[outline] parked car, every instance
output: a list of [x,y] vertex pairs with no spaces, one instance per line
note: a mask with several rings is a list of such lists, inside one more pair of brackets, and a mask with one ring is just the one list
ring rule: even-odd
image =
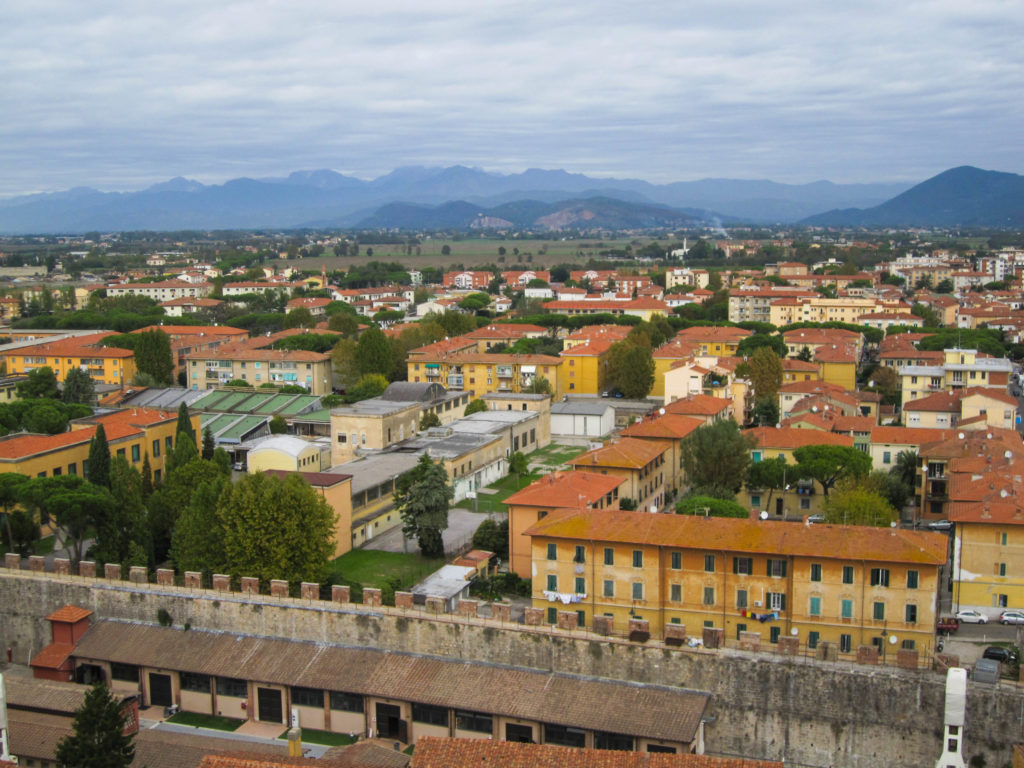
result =
[[1007,610],[1002,613],[999,618],[1000,623],[1005,624],[1024,624],[1024,611],[1016,610]]
[[990,646],[985,649],[981,658],[998,661],[1002,663],[1010,663],[1016,660],[1017,656],[1015,652],[1004,647],[998,646]]
[[807,517],[807,523],[825,523],[825,518],[823,514],[817,513]]
[[245,471],[245,464],[242,462],[236,462],[232,465],[232,469],[236,471]]
[[959,629],[960,621],[956,618],[947,616],[945,617],[940,617],[937,622],[937,631],[941,633],[944,632],[950,634],[955,632]]
[[989,622],[989,618],[985,615],[974,609],[965,609],[955,613],[955,618],[962,623],[979,624],[986,624]]
[[928,523],[927,529],[937,531],[950,531],[953,527],[953,522],[946,520],[936,520]]

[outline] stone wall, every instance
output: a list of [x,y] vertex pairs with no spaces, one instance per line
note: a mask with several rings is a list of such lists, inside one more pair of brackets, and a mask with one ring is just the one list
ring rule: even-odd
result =
[[[932,766],[940,751],[945,678],[931,671],[823,662],[786,655],[667,647],[656,640],[639,645],[578,630],[559,630],[546,626],[530,628],[466,615],[435,615],[419,610],[206,590],[0,569],[0,646],[12,648],[16,663],[25,663],[50,640],[46,615],[67,603],[91,609],[98,617],[156,624],[158,610],[165,609],[176,627],[227,631],[518,665],[569,673],[681,686],[713,693],[708,729],[705,742],[710,753],[783,760],[789,765],[873,768],[880,766]],[[971,684],[966,741],[968,755],[984,754],[989,766],[1001,766],[1010,762],[1009,744],[1024,739],[1024,695],[1016,686]]]

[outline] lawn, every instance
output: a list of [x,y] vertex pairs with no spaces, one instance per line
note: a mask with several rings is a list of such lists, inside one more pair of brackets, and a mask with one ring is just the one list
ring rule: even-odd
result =
[[509,475],[487,487],[487,491],[495,491],[479,493],[476,501],[466,500],[459,503],[461,507],[489,514],[496,512],[504,513],[506,508],[503,502],[506,498],[519,490],[525,488],[541,476],[540,472],[533,472],[523,475]]
[[563,445],[553,443],[542,449],[538,450],[526,456],[531,464],[539,464],[554,469],[564,466],[566,462],[584,453],[586,449],[584,446]]
[[430,559],[414,553],[399,553],[367,549],[355,549],[334,560],[330,566],[333,573],[346,582],[372,587],[383,587],[389,584],[395,585],[395,589],[406,589],[445,564],[443,559]]
[[[333,732],[308,728],[301,728],[301,741],[326,746],[345,746],[355,743],[357,739],[351,737],[347,734]],[[281,739],[287,739],[287,731],[278,738]]]
[[180,725],[212,729],[224,731],[234,731],[243,724],[244,720],[212,715],[189,712],[178,712],[166,721]]

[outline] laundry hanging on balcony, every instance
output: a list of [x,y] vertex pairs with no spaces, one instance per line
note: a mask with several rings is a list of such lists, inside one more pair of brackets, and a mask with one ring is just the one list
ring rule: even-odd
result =
[[544,591],[543,595],[547,598],[549,602],[560,602],[566,605],[575,603],[579,603],[586,598],[586,594],[562,593],[551,591]]
[[751,618],[763,623],[764,622],[778,620],[779,618],[779,612],[775,611],[767,613],[758,613],[748,610],[740,611],[741,615],[747,618]]

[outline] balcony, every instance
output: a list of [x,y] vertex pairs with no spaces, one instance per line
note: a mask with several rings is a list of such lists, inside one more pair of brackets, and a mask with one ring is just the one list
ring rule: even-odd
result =
[[462,389],[464,380],[464,377],[461,375],[449,375],[447,381],[447,387],[450,389]]
[[496,368],[497,376],[500,378],[512,378],[514,375],[514,366],[497,366]]

